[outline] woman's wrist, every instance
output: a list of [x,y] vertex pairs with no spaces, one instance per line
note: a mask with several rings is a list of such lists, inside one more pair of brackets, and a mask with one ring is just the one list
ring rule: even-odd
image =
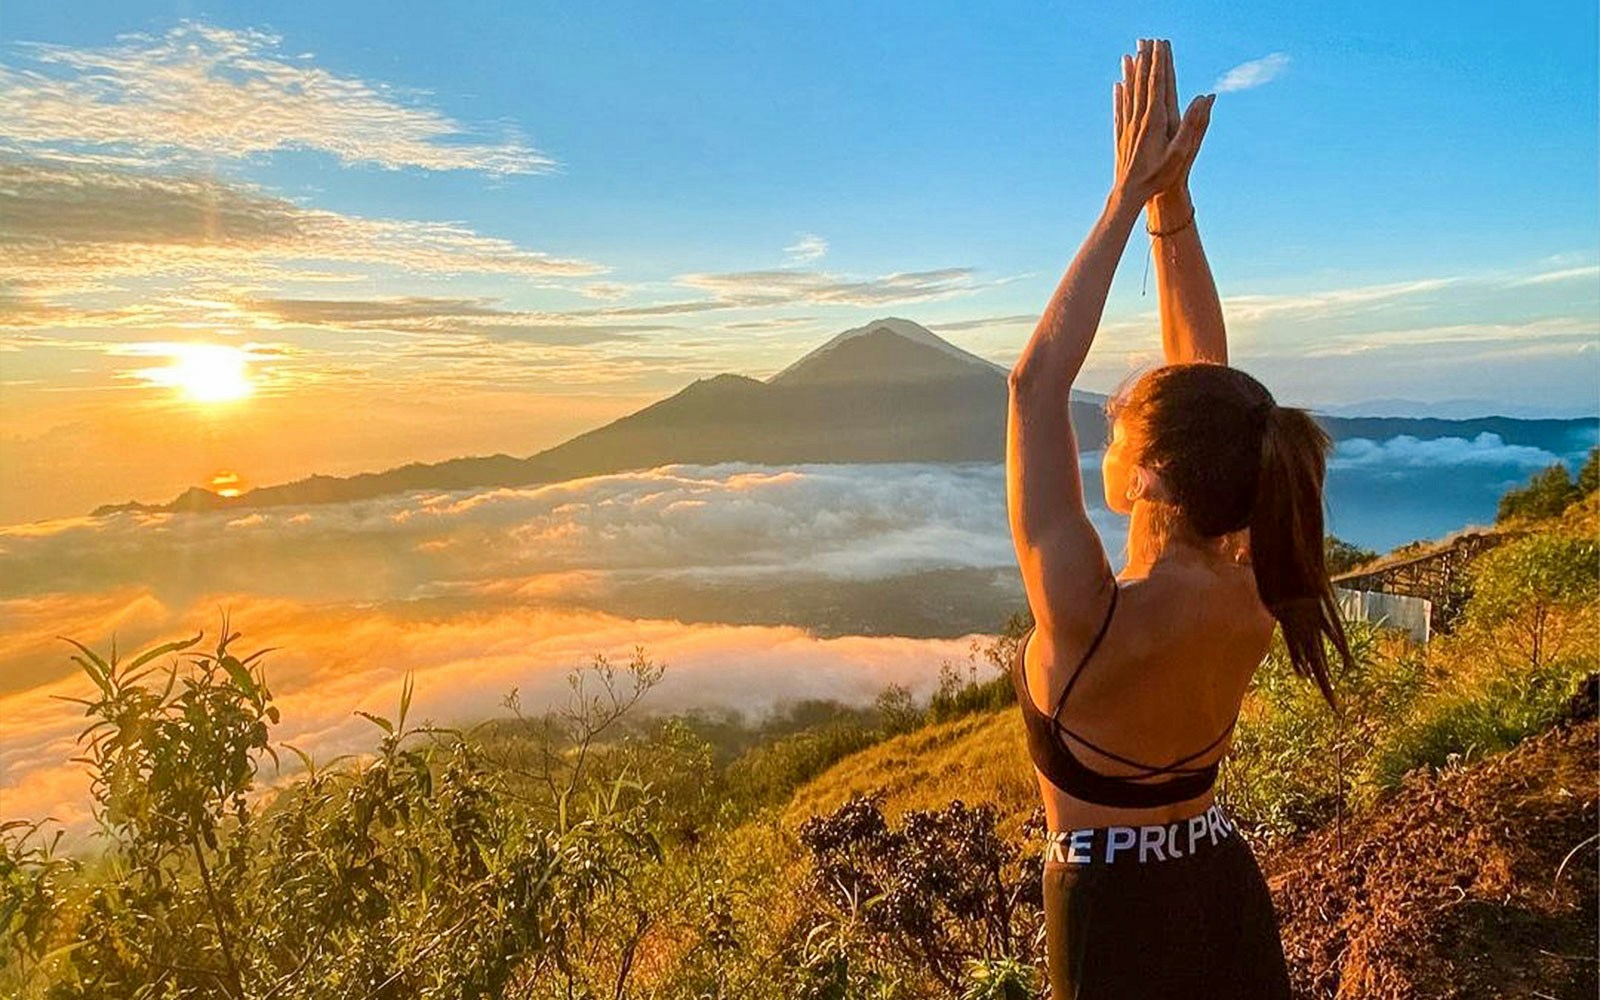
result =
[[1145,206],[1139,197],[1117,186],[1108,197],[1102,213],[1102,219],[1109,223],[1126,225],[1131,235],[1132,226]]
[[1194,206],[1186,185],[1160,192],[1150,198],[1145,207],[1149,229],[1157,231],[1165,231],[1184,224],[1193,214]]

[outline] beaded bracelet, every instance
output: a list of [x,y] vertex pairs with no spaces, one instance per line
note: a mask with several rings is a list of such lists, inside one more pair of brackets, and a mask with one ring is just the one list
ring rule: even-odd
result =
[[1164,231],[1157,231],[1146,227],[1147,233],[1153,237],[1162,237],[1169,236],[1180,231],[1194,223],[1195,219],[1195,210],[1192,205],[1190,217],[1186,221],[1175,227]]

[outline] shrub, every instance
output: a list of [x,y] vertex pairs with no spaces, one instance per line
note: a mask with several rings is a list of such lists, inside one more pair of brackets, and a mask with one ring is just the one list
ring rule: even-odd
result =
[[[261,807],[253,804],[262,757],[278,759],[268,735],[279,716],[257,661],[267,649],[240,660],[227,650],[234,638],[225,621],[217,652],[162,671],[146,664],[163,653],[184,651],[202,637],[157,646],[124,665],[75,643],[98,694],[80,701],[93,723],[84,735],[96,812],[109,842],[110,875],[89,885],[76,943],[48,994],[53,998],[132,997],[323,998],[385,996],[427,997],[584,995],[623,987],[656,913],[642,898],[664,858],[652,823],[653,792],[625,768],[597,769],[601,735],[660,677],[660,668],[638,658],[621,681],[608,663],[574,673],[569,706],[548,724],[560,753],[543,753],[534,769],[503,767],[459,731],[408,727],[409,677],[395,718],[366,715],[381,734],[378,752],[346,768],[321,767],[301,753],[307,774]],[[8,929],[20,918],[25,949],[35,953],[37,901],[47,896],[48,858],[1,837],[10,869]]]
[[1327,571],[1330,576],[1336,576],[1376,559],[1378,554],[1374,550],[1365,549],[1342,540],[1331,534],[1325,537],[1325,562]]
[[1578,485],[1574,483],[1565,464],[1557,462],[1536,473],[1526,486],[1509,490],[1501,496],[1495,522],[1500,523],[1517,518],[1544,518],[1558,516],[1572,502],[1582,497],[1583,493]]
[[926,982],[954,1000],[964,996],[1007,996],[1018,979],[1015,956],[1028,951],[1039,921],[1040,876],[1037,863],[1017,867],[1018,848],[996,835],[993,807],[952,801],[942,809],[907,811],[898,830],[883,818],[880,798],[856,796],[829,815],[811,817],[798,831],[811,863],[808,884],[816,908],[809,921],[801,975],[812,995],[842,986],[847,991],[869,984]]
[[1484,639],[1501,639],[1489,644],[1492,649],[1509,650],[1537,671],[1548,659],[1557,658],[1576,640],[1588,639],[1586,625],[1592,624],[1595,601],[1600,594],[1600,545],[1594,538],[1547,530],[1508,542],[1480,556],[1472,566],[1472,595],[1467,605],[1467,617]]

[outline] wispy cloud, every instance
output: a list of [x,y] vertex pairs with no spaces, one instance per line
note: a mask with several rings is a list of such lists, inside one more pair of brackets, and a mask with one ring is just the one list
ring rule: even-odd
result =
[[255,187],[205,177],[0,158],[0,329],[182,326],[215,313],[242,290],[305,283],[354,281],[391,274],[446,276],[474,274],[556,280],[601,273],[608,269],[594,262],[545,254],[453,223],[356,217],[302,206]]
[[71,282],[75,274],[103,283],[112,278],[169,276],[188,280],[212,276],[239,282],[295,277],[310,264],[358,266],[363,276],[376,266],[430,274],[482,273],[521,276],[583,276],[605,272],[603,265],[531,251],[507,240],[476,233],[456,223],[356,217],[302,206],[251,186],[192,175],[162,175],[97,167],[0,160],[0,279],[14,286],[46,286]]
[[829,244],[825,239],[817,235],[803,232],[795,243],[783,249],[791,262],[798,263],[808,263],[821,258],[828,252]]
[[1497,323],[1493,322],[1446,324],[1397,329],[1332,334],[1322,342],[1298,347],[1305,358],[1345,357],[1406,349],[1465,349],[1508,351],[1535,347],[1558,353],[1574,353],[1600,339],[1600,325],[1594,318],[1557,316],[1519,322]]
[[1325,318],[1378,308],[1395,300],[1438,291],[1462,280],[1454,277],[1413,280],[1282,295],[1254,294],[1237,294],[1222,297],[1222,304],[1229,320],[1247,323],[1300,316]]
[[785,305],[797,303],[875,306],[891,303],[919,302],[975,292],[986,286],[976,281],[974,269],[967,267],[951,267],[925,271],[896,273],[875,277],[855,278],[815,271],[783,270],[685,274],[674,278],[676,284],[711,292],[720,307]]
[[1566,268],[1542,272],[1509,281],[1508,286],[1518,286],[1544,284],[1579,279],[1591,279],[1600,278],[1600,265],[1590,264],[1590,265]]
[[1269,82],[1281,75],[1290,63],[1290,56],[1281,52],[1274,52],[1263,57],[1240,64],[1230,69],[1217,78],[1211,89],[1215,92],[1225,92],[1243,90],[1259,86]]
[[404,297],[397,298],[358,300],[265,298],[240,301],[238,309],[283,324],[346,330],[376,329],[396,332],[469,334],[489,340],[520,341],[556,345],[579,346],[614,340],[638,340],[641,333],[677,329],[659,324],[581,324],[562,319],[560,314],[502,309],[487,299]]
[[817,320],[813,317],[773,317],[764,319],[725,323],[720,328],[731,331],[754,331],[791,329],[816,325]]
[[237,159],[283,150],[311,150],[326,153],[348,164],[369,164],[388,169],[472,170],[495,174],[521,174],[551,170],[556,161],[525,144],[510,127],[495,141],[423,103],[428,94],[332,73],[306,58],[283,54],[280,37],[267,31],[230,29],[186,20],[163,35],[129,34],[104,49],[32,43],[16,45],[24,65],[0,65],[0,136],[21,149],[163,161],[198,156]]
[[1040,317],[1038,313],[1024,313],[984,317],[928,324],[929,328],[936,331],[955,332],[1037,323]]

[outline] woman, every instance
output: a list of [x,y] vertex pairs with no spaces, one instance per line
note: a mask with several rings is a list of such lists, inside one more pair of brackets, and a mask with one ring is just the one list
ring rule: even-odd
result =
[[[1019,644],[1012,668],[1048,823],[1044,879],[1048,971],[1054,999],[1186,997],[1287,997],[1290,990],[1271,900],[1253,855],[1214,801],[1213,783],[1249,680],[1281,625],[1294,667],[1333,701],[1324,637],[1348,665],[1350,656],[1323,561],[1322,487],[1329,439],[1303,410],[1278,406],[1258,380],[1228,365],[1220,303],[1197,234],[1187,180],[1215,95],[1197,97],[1180,117],[1168,43],[1142,39],[1114,88],[1116,179],[1103,211],[1064,277],[1010,376],[1006,478],[1011,529],[1035,625]],[[1092,344],[1114,271],[1141,208],[1147,209],[1156,252],[1166,366],[1147,372],[1108,405],[1111,430],[1102,466],[1106,504],[1130,518],[1127,565],[1114,575],[1086,511],[1067,394]]]

